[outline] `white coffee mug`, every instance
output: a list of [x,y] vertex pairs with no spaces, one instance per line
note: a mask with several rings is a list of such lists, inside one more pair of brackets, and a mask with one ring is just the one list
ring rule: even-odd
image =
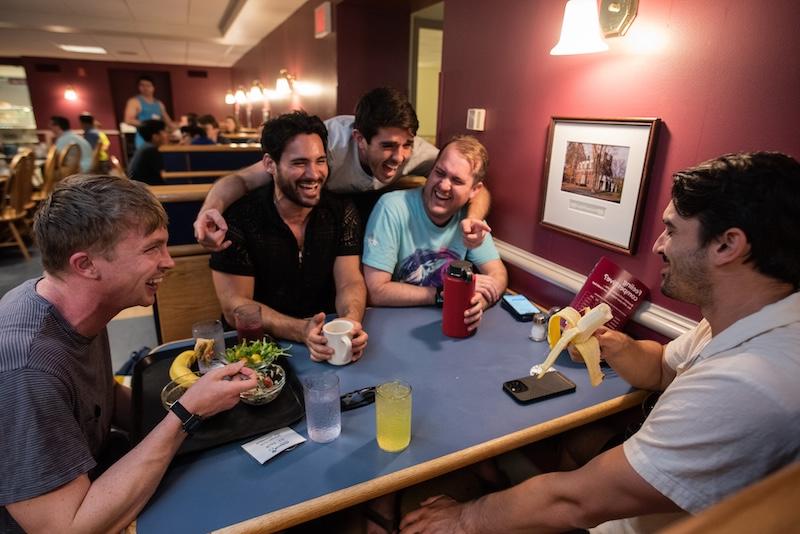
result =
[[349,363],[352,359],[352,341],[350,335],[354,329],[354,325],[351,321],[344,319],[336,319],[327,323],[323,327],[323,332],[329,347],[333,349],[334,353],[328,361],[331,365],[344,365]]

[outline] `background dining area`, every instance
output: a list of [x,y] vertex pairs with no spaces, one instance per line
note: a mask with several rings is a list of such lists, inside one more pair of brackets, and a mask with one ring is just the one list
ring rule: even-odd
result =
[[[263,161],[262,130],[266,121],[299,109],[325,120],[354,113],[360,97],[377,87],[393,87],[405,94],[420,120],[416,136],[440,148],[456,135],[471,135],[487,149],[490,162],[484,183],[492,198],[486,222],[507,274],[509,294],[524,295],[548,319],[561,308],[577,304],[588,287],[599,287],[597,266],[610,261],[636,298],[623,331],[632,338],[665,345],[706,323],[700,307],[662,292],[664,271],[674,266],[658,248],[673,195],[673,173],[726,153],[765,151],[800,156],[799,68],[785,54],[800,45],[795,26],[800,7],[794,0],[778,0],[766,6],[742,0],[537,1],[423,0],[256,0],[204,1],[109,0],[101,6],[84,0],[11,0],[0,16],[0,297],[44,270],[33,232],[34,215],[61,181],[75,174],[102,174],[145,182],[168,216],[165,248],[174,263],[156,283],[152,305],[123,309],[108,324],[112,364],[132,387],[136,443],[167,414],[160,398],[172,359],[195,346],[194,324],[224,318],[225,307],[214,287],[211,250],[198,243],[194,224],[215,181]],[[268,431],[289,427],[306,441],[260,465],[242,448],[263,433],[242,433],[178,455],[128,531],[313,532],[315,528],[360,533],[372,501],[396,493],[392,521],[416,509],[424,487],[465,488],[464,501],[483,494],[485,480],[471,474],[483,462],[505,462],[504,471],[532,472],[524,448],[641,409],[649,394],[603,363],[606,380],[595,388],[584,366],[562,353],[555,365],[576,387],[576,392],[526,406],[513,401],[502,384],[533,373],[555,343],[532,339],[531,327],[498,305],[488,308],[476,335],[458,341],[441,333],[442,310],[433,306],[368,307],[363,322],[371,340],[364,360],[340,367],[313,361],[304,343],[288,343],[286,396],[294,394],[297,416]],[[389,453],[377,446],[374,405],[341,412],[341,438],[326,445],[312,440],[305,417],[302,380],[323,366],[339,376],[341,394],[364,390],[398,377],[413,385],[411,442],[400,454]],[[800,522],[797,506],[800,472],[796,461],[661,532],[789,532]],[[595,6],[599,16],[598,50],[565,51],[568,13],[580,3]],[[391,185],[396,192],[425,186],[425,176],[406,176]],[[225,495],[226,506],[199,506],[208,495]],[[228,326],[223,344],[236,345],[235,323]]]

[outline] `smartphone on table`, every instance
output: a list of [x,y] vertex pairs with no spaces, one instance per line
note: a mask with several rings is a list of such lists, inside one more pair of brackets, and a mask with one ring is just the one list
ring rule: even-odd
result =
[[558,371],[547,371],[541,379],[534,376],[528,376],[513,380],[508,381],[503,383],[503,390],[518,402],[524,404],[538,401],[561,395],[575,392],[576,388],[576,384]]
[[535,313],[539,313],[541,311],[527,299],[524,295],[518,294],[505,294],[501,300],[501,306],[519,321],[524,322],[531,321]]

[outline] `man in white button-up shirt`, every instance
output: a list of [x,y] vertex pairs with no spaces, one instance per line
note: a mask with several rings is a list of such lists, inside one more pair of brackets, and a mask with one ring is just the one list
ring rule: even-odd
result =
[[577,471],[540,475],[508,490],[463,505],[443,496],[428,500],[423,507],[403,518],[402,533],[556,531],[599,526],[602,532],[649,532],[649,514],[699,511],[789,463],[800,460],[800,396],[796,385],[800,377],[800,231],[800,163],[787,155],[766,152],[727,155],[675,174],[671,201],[662,215],[665,228],[652,249],[662,257],[661,290],[668,296],[700,306],[703,318],[698,326],[665,346],[652,341],[636,341],[617,331],[602,330],[597,333],[605,360],[634,387],[664,392],[640,430],[625,443],[602,454]]

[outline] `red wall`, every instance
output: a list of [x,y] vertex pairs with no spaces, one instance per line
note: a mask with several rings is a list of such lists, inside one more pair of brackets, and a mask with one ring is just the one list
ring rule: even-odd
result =
[[[648,0],[639,4],[639,14],[627,36],[610,40],[609,53],[562,57],[548,55],[559,35],[565,1],[537,2],[463,0],[446,2],[445,10],[440,139],[463,132],[467,107],[482,107],[487,109],[486,131],[477,135],[487,145],[491,158],[488,186],[494,197],[489,222],[498,238],[586,275],[601,255],[606,255],[641,279],[653,290],[653,302],[696,318],[695,308],[668,299],[658,292],[661,260],[649,250],[662,229],[661,213],[668,202],[671,172],[726,152],[757,149],[780,150],[800,158],[800,105],[800,76],[796,56],[800,48],[800,38],[796,28],[800,10],[797,0],[776,0],[765,4],[748,0]],[[540,195],[549,120],[554,115],[586,117],[658,116],[663,121],[646,199],[637,255],[622,255],[540,227]],[[534,296],[544,294],[548,305],[555,292],[516,270],[510,284]],[[661,46],[645,46],[635,34],[660,37]]]
[[248,89],[256,78],[273,90],[280,70],[285,68],[299,80],[320,84],[323,90],[319,96],[309,97],[295,96],[291,99],[270,102],[269,107],[273,115],[301,108],[325,118],[336,115],[336,35],[332,33],[321,39],[315,39],[313,11],[320,1],[311,0],[302,6],[276,29],[263,39],[232,67],[232,78],[235,85],[243,85]]
[[271,113],[276,114],[299,108],[326,118],[340,114],[352,114],[359,98],[367,91],[378,86],[387,85],[406,90],[408,83],[408,50],[410,9],[408,0],[345,0],[335,5],[333,26],[334,32],[322,39],[315,39],[313,32],[313,9],[319,5],[319,0],[310,0],[239,60],[231,70],[234,84],[249,87],[254,78],[273,88],[280,69],[286,68],[300,80],[320,84],[324,90],[321,95],[314,97],[296,96],[292,99],[270,103]]
[[[208,113],[220,117],[230,113],[230,106],[224,104],[225,91],[231,87],[230,68],[223,68],[93,61],[81,61],[50,58],[27,57],[13,61],[25,67],[28,86],[38,129],[47,129],[51,115],[61,115],[70,119],[73,129],[78,127],[77,116],[84,111],[90,111],[102,124],[102,128],[116,130],[119,126],[114,115],[108,69],[120,69],[168,72],[170,76],[174,119],[187,112]],[[60,72],[37,72],[35,64],[53,64],[60,67]],[[68,85],[73,85],[78,95],[78,101],[64,100],[64,91]],[[207,71],[208,78],[190,78],[187,73],[189,69]],[[115,137],[112,141],[112,152],[120,156],[118,141]],[[131,87],[130,96],[136,95],[136,87]]]

